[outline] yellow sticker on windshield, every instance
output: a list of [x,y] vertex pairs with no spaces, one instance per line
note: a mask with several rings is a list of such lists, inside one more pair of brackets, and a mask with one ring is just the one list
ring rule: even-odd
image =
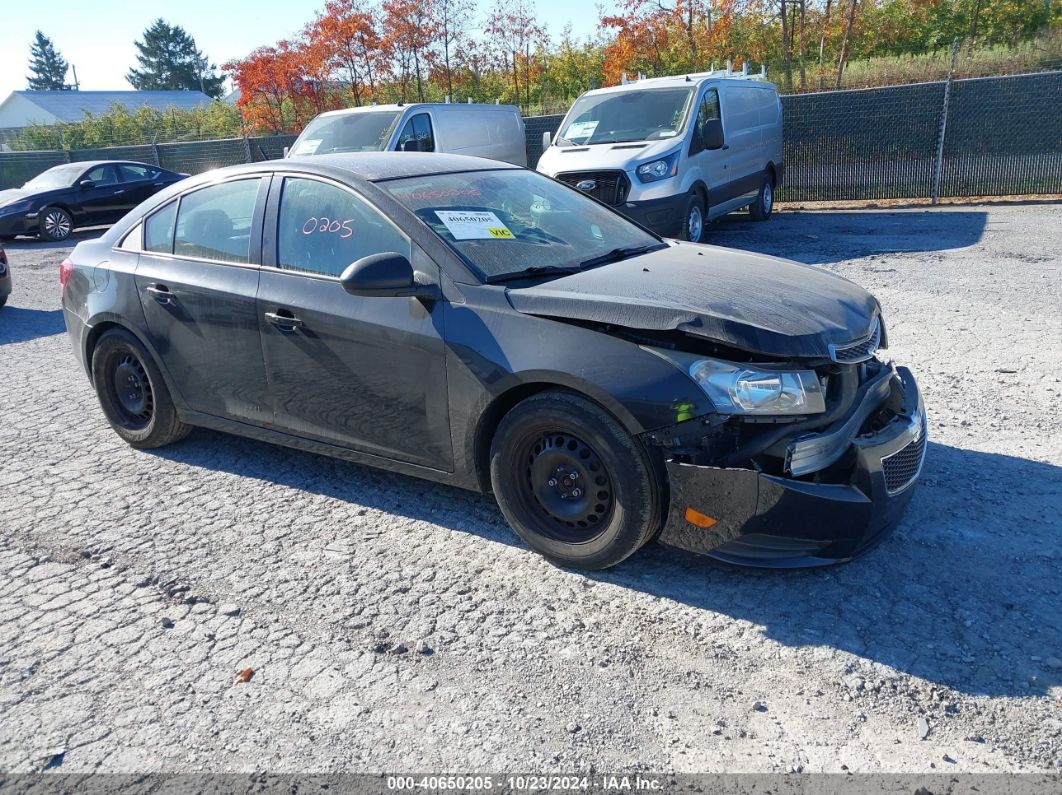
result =
[[514,234],[507,228],[504,227],[500,228],[488,228],[487,230],[493,238],[502,239],[515,239]]

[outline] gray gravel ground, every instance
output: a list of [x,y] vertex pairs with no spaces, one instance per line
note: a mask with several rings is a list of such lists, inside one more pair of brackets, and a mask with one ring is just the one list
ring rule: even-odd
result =
[[69,348],[58,306],[57,265],[68,249],[25,241],[8,246],[17,289],[0,322],[0,771],[106,771],[570,770],[986,772],[1062,770],[1062,272],[1062,205],[887,211],[782,213],[765,226],[731,219],[711,228],[712,242],[788,256],[839,272],[875,292],[883,303],[894,359],[912,367],[926,395],[932,440],[921,486],[899,531],[868,558],[828,570],[786,573],[733,571],[651,546],[614,571],[591,576],[558,570],[528,551],[508,529],[491,498],[202,430],[168,450],[137,453],[111,433]]

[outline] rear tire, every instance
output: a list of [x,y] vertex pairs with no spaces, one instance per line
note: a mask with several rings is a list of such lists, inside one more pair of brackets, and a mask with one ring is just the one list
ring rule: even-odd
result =
[[69,238],[74,228],[72,216],[64,209],[55,205],[44,209],[38,214],[39,236],[44,240],[54,242],[60,242]]
[[687,200],[682,223],[682,239],[691,242],[700,243],[704,237],[706,210],[704,201],[697,192],[692,192]]
[[532,396],[514,407],[501,421],[491,445],[490,468],[494,493],[502,512],[516,533],[533,549],[557,565],[579,569],[598,570],[614,566],[633,554],[655,534],[662,519],[661,488],[644,448],[611,415],[587,399],[569,392],[549,391]]
[[157,448],[177,441],[188,435],[192,428],[178,419],[177,412],[159,369],[148,352],[135,336],[123,329],[114,329],[104,333],[96,345],[92,355],[91,366],[92,381],[104,413],[113,430],[131,446],[140,449]]
[[774,180],[770,173],[766,172],[763,177],[760,188],[755,201],[749,206],[749,210],[751,218],[756,221],[765,221],[769,219],[773,211],[774,191]]

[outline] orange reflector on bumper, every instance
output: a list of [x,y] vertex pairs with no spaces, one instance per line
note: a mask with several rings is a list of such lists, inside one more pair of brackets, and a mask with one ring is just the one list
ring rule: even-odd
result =
[[716,524],[718,520],[702,513],[692,508],[687,508],[685,512],[685,519],[690,523],[696,526],[707,529]]

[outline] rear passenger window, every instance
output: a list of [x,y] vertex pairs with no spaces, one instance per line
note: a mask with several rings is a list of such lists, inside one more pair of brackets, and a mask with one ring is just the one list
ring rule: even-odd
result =
[[150,252],[171,254],[173,250],[173,234],[178,202],[174,201],[149,216],[145,223],[144,250]]
[[283,185],[279,211],[278,246],[278,265],[280,269],[337,277],[353,262],[370,254],[394,252],[410,257],[410,245],[404,236],[376,210],[365,201],[346,190],[327,183],[301,178],[285,178]]
[[180,200],[174,239],[174,255],[235,263],[249,263],[251,225],[261,178],[255,178],[221,183],[184,195]]
[[156,169],[146,166],[122,164],[118,167],[124,181],[128,182],[143,181],[157,177],[160,172]]

